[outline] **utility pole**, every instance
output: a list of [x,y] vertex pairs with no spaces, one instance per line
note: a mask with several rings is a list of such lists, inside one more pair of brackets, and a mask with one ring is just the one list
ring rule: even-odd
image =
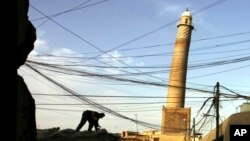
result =
[[136,125],[137,131],[139,134],[138,130],[138,126],[137,119],[137,114],[135,114],[136,118]]
[[219,82],[217,82],[216,87],[215,101],[216,115],[216,141],[220,140],[219,139],[219,99],[220,95],[219,88]]
[[193,118],[193,141],[195,141],[195,118]]

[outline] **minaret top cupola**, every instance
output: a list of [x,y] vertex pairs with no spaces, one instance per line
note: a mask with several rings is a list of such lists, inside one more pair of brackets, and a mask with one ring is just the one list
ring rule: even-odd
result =
[[177,23],[177,27],[181,26],[179,25],[183,25],[190,26],[193,30],[192,20],[192,16],[190,12],[189,13],[188,9],[182,13],[180,21]]

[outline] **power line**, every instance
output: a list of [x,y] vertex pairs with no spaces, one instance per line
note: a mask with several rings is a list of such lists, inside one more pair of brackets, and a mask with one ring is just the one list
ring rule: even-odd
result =
[[[116,60],[124,65],[129,67],[129,65],[123,61],[120,60],[115,57],[114,57],[101,49],[92,43],[83,38],[75,33],[69,29],[63,26],[54,20],[49,17],[46,18],[48,18],[56,24],[71,34],[83,41],[94,48],[102,52],[107,55]],[[34,6],[30,5],[31,7],[43,15],[46,16],[45,14],[36,8]],[[162,79],[154,76],[148,75],[150,77],[162,80],[163,81]],[[133,69],[139,72],[143,72],[141,70],[134,68]],[[105,62],[98,60],[98,61],[103,63],[107,65],[110,65],[105,63]]]
[[[136,102],[121,102],[117,103],[99,103],[102,105],[137,105],[152,104],[164,104],[167,102],[144,102],[140,103]],[[88,105],[92,106],[94,104],[77,104],[73,103],[69,104],[70,103],[39,103],[35,105],[54,105],[52,106],[59,105]],[[202,101],[192,101],[195,102],[204,102]],[[173,103],[177,103],[175,102],[170,102]]]
[[[136,37],[136,38],[133,39],[119,45],[109,50],[104,52],[105,54],[109,54],[107,53],[117,49],[129,44],[133,42],[143,38],[156,32],[165,28],[169,27],[171,25],[176,23],[176,21],[177,23],[179,19],[175,19],[177,20],[174,20],[171,22],[159,27],[160,28],[157,28],[146,33]],[[195,11],[194,13],[193,11],[193,15],[195,15],[203,11],[218,5],[226,1],[227,0],[219,0],[200,9]],[[98,54],[100,55],[96,55],[96,56],[89,59],[85,61],[83,62],[85,62],[91,59],[95,59],[103,54]]]
[[[42,12],[33,6],[31,4],[30,6],[41,14],[45,16],[52,21],[62,28],[70,33],[83,41],[89,45],[100,51],[105,54],[116,60],[126,66],[130,67],[130,65],[129,65],[123,61],[120,60],[115,57],[114,57],[108,53],[110,50],[106,52],[101,49],[93,44],[94,43],[91,43],[85,39],[81,37],[67,28],[63,26],[46,15]],[[123,44],[112,49],[113,50],[121,47],[132,42],[141,38],[143,38],[151,34],[168,26],[169,26],[174,23],[178,21],[176,20],[168,24],[163,26],[145,34],[127,42]],[[225,0],[221,1],[219,1],[211,4],[207,6],[202,8],[203,9],[198,10],[199,12],[194,12],[194,15],[202,11],[208,9],[217,5],[225,1]],[[164,80],[158,77],[148,74],[147,75],[147,76],[158,79],[162,81],[164,81]],[[144,73],[140,70],[135,68],[131,68],[139,72]],[[99,61],[105,64],[107,64],[102,61],[98,60]],[[92,58],[94,59],[97,57]],[[88,61],[87,59],[85,62]],[[107,65],[109,65],[108,63]]]
[[[247,61],[249,61],[250,60],[250,56],[245,56],[247,57],[243,57],[234,59],[220,61],[204,63],[197,64],[191,65],[188,66],[188,70],[200,69],[209,67],[213,67],[222,65],[231,64]],[[166,69],[162,70],[152,71],[137,73],[132,73],[108,74],[98,74],[101,76],[128,76],[139,75],[156,74],[163,73],[167,73],[171,70],[170,69],[166,70]],[[28,62],[39,65],[47,66],[55,68],[60,68],[60,70],[49,70],[51,71],[67,74],[68,73],[62,72],[61,68],[65,70],[67,68],[58,67],[58,65],[42,63],[31,61],[26,61]],[[243,68],[246,67],[245,65],[244,67],[235,68],[233,69],[227,70],[224,72],[228,71],[231,71],[237,69]],[[183,68],[172,68],[173,71],[175,71]],[[167,67],[170,68],[170,66]],[[46,68],[41,68],[44,69]],[[211,75],[213,74],[208,74]],[[46,69],[48,70],[50,69]],[[219,73],[218,71],[217,73]],[[87,76],[86,74],[85,76]],[[92,76],[91,74],[90,76]]]
[[[143,82],[135,80],[129,79],[118,78],[116,77],[106,76],[109,79],[113,79],[121,81],[127,81],[135,83],[140,83],[150,85],[158,86],[162,86],[166,87],[166,86],[170,87],[174,87],[179,88],[181,87],[170,85],[169,85],[158,83],[143,81]],[[193,88],[187,87],[185,87],[185,89],[190,90],[197,91],[205,93],[212,93],[212,92],[205,90]],[[227,94],[223,93],[221,93],[221,95],[234,96],[234,95]],[[97,76],[106,77],[102,75],[97,74],[94,74],[94,75]],[[60,68],[63,69],[67,70],[72,71],[71,69]],[[250,97],[240,96],[242,98],[248,98]],[[80,71],[74,70],[75,72],[79,72]],[[80,72],[83,73],[87,73],[85,72]],[[91,73],[92,75],[93,75],[93,73]],[[78,95],[77,95],[78,97],[80,96]]]
[[72,8],[68,10],[65,10],[65,11],[50,15],[41,17],[39,18],[33,19],[30,21],[35,21],[40,20],[46,18],[48,19],[48,17],[53,18],[60,15],[70,12],[78,10],[89,7],[99,4],[109,1],[110,0],[105,0],[98,2],[94,3],[84,6],[82,5],[84,5],[90,1],[92,0],[86,0],[86,1],[80,4],[79,5]]
[[[212,118],[216,117],[217,137],[218,136],[218,132],[219,118],[219,105],[220,101],[230,101],[235,100],[240,98],[245,99],[250,99],[250,96],[248,96],[242,95],[231,90],[223,86],[219,85],[218,81],[216,85],[214,88],[214,97],[211,97],[205,100],[203,104],[199,110],[197,114],[197,116],[198,116],[200,112],[204,107],[207,103],[208,101],[212,100],[210,104],[210,106],[207,111],[199,121],[196,125],[201,124],[199,129],[203,128],[204,126],[207,122],[207,118],[212,116]],[[233,93],[235,94],[229,94],[221,93],[219,90],[220,86],[221,87],[227,90],[228,90]],[[223,100],[220,98],[218,97],[220,96],[224,96],[226,98],[230,98],[232,99]],[[214,111],[211,111],[213,107],[215,108]],[[211,112],[215,112],[211,114],[210,114]],[[216,111],[216,116],[214,116],[215,114]],[[211,121],[211,118],[210,119]]]
[[68,109],[58,109],[50,108],[46,108],[36,107],[36,109],[45,110],[58,111],[64,111],[77,112],[82,112],[82,110],[74,110],[70,109],[72,110]]
[[216,72],[203,75],[195,76],[186,78],[189,79],[193,79],[203,77],[209,76],[222,73],[236,70],[249,67],[250,65],[245,65],[243,66],[234,68],[221,71]]
[[[180,88],[179,86],[165,85],[167,84],[153,82],[145,81],[141,81],[133,79],[128,79],[122,78],[106,75],[102,75],[95,73],[83,71],[81,71],[69,69],[53,66],[54,67],[52,68],[57,68],[61,70],[70,71],[71,71],[82,74],[83,75],[93,76],[103,78],[119,81],[135,83],[140,84],[150,85],[155,86],[164,87],[168,86],[169,87],[173,87]],[[186,89],[191,90],[207,93],[212,93],[209,91],[198,89],[185,87]],[[47,64],[44,66],[51,67],[53,67]],[[45,64],[40,63],[40,65],[44,65]],[[29,63],[33,63],[31,62],[29,61]]]
[[[151,124],[143,122],[140,121],[140,124],[147,127],[152,127],[150,128],[155,127],[155,128],[159,126],[157,125]],[[71,91],[67,91],[71,93],[73,92],[75,93],[76,92],[72,91],[69,89],[64,86],[60,84],[60,86],[62,86],[66,88],[63,89],[68,90],[69,90]],[[134,122],[135,120],[134,119],[130,119],[129,117],[129,119],[126,117],[122,116],[122,118],[130,120]],[[94,104],[93,106],[95,107],[99,105],[96,105],[96,103],[91,103],[93,102],[89,103],[90,104]],[[88,99],[86,100],[90,102]],[[120,113],[118,116],[119,118]],[[112,111],[107,111],[110,112]],[[40,72],[39,74],[41,74]],[[47,76],[46,78],[48,78]],[[51,80],[50,78],[49,80]],[[53,79],[52,81],[54,81]],[[79,96],[78,98],[80,98]]]
[[[235,33],[224,35],[219,36],[209,37],[204,38],[196,39],[191,40],[192,44],[194,42],[204,41],[214,39],[219,39],[228,37],[237,36],[241,35],[250,34],[250,31],[246,31],[246,32]],[[126,49],[117,49],[117,51],[126,51],[135,50],[144,49],[160,47],[165,46],[179,44],[183,42],[179,42],[177,43],[169,43],[163,44],[151,45],[138,47],[134,47]],[[66,54],[69,55],[73,55],[84,54],[82,55],[91,54],[98,54],[103,52],[85,52],[87,53],[82,53]],[[209,49],[215,47],[227,46],[227,44],[233,44],[231,43],[224,43],[226,44],[221,44],[210,46],[207,48],[205,49]],[[198,47],[201,48],[205,48],[203,47]],[[191,51],[194,49],[189,50]],[[235,43],[237,43],[236,41]],[[169,53],[171,53],[170,51]],[[87,59],[89,59],[88,57]]]
[[77,96],[78,94],[74,91],[68,88],[52,79],[46,76],[42,73],[26,63],[24,64],[45,78],[49,81],[60,87],[64,90],[68,92],[73,95],[76,95],[76,97],[89,104],[93,104],[90,106],[94,106],[92,107],[97,108],[101,110],[109,113],[113,115],[124,119],[129,120],[133,122],[138,122],[138,124],[143,125],[143,126],[152,128],[153,127],[159,127],[159,125],[157,125],[141,121],[136,120],[125,116],[116,112],[115,111],[101,105],[89,99],[84,97],[84,98]]
[[[243,98],[249,100],[250,100],[250,96],[245,96],[238,93],[224,86],[220,85],[221,87],[233,93],[234,94],[236,94],[235,98]],[[226,97],[228,97],[227,95]],[[225,95],[224,94],[224,96],[225,96]]]
[[[74,7],[70,9],[63,12],[57,13],[59,14],[50,15],[49,17],[53,18],[57,16],[71,11],[76,10],[76,8],[80,7],[84,5],[90,1],[91,0],[86,0],[86,1],[77,6]],[[37,26],[36,25],[36,29],[37,29],[43,25],[50,20],[48,19],[46,19],[46,20]],[[38,18],[30,21],[34,21],[45,18],[47,17],[42,17],[40,18]]]
[[[101,68],[127,68],[129,67],[121,66],[109,66],[99,65],[79,64],[65,64],[65,61],[64,64],[60,64],[50,63],[51,65],[58,66],[80,66],[84,67]],[[214,58],[210,59],[206,59],[193,61],[189,61],[189,67],[193,65],[195,65],[190,63],[197,62],[201,62],[213,60],[220,60],[220,59],[236,57],[238,56],[249,55],[249,53],[245,53],[237,55],[232,55],[221,57]],[[162,64],[158,65],[144,66],[132,66],[130,67],[136,68],[147,69],[151,69],[166,68],[170,68],[170,64]],[[46,55],[44,55],[47,57],[65,57],[63,56]],[[69,59],[71,58],[75,58],[73,57],[69,57]],[[37,59],[32,59],[32,60],[36,60]],[[40,57],[40,55],[37,56]],[[31,61],[31,60],[27,60],[30,61]],[[37,61],[33,61],[35,62]],[[208,63],[210,63],[209,61]]]
[[[109,98],[165,98],[163,99],[170,98],[177,98],[179,97],[174,97],[158,96],[119,96],[115,95],[117,96],[111,95],[79,95],[77,96],[88,97],[94,97]],[[32,93],[32,95],[48,96],[73,96],[75,95],[60,94],[53,94],[37,93]],[[200,97],[188,96],[184,97],[187,98],[209,98],[207,97]]]
[[[157,101],[155,102],[126,102],[110,103],[100,103],[98,104],[105,105],[120,105],[118,106],[125,105],[143,105],[148,104],[146,105],[159,104],[166,104],[166,102]],[[66,106],[64,105],[72,106],[87,105],[94,105],[92,104],[85,104],[69,103],[38,103],[35,105],[39,105],[54,106]],[[201,100],[199,101],[185,101],[191,103],[195,102],[200,103],[205,101],[201,101]],[[233,100],[231,99],[224,99],[220,101],[229,101],[229,102]],[[179,103],[177,102],[167,102],[170,103]],[[241,100],[245,100],[243,99],[238,99]],[[161,106],[160,107],[161,109]]]
[[[114,111],[106,108],[104,109],[101,108],[105,108],[99,104],[96,103],[86,98],[82,99],[83,98],[79,97],[78,98],[83,100],[89,104],[94,104],[91,106],[97,107],[95,108],[101,109],[105,111],[115,115],[124,119],[130,120],[134,122],[135,122],[135,120],[124,116],[120,114],[113,113]],[[78,94],[77,93],[64,86],[44,75],[40,72],[35,69],[32,68],[32,69],[40,74],[46,78],[50,81],[54,83],[70,93],[74,95],[75,93],[77,97]],[[139,121],[139,125],[140,124],[144,126],[152,128],[157,128],[157,129],[161,126],[157,125],[148,123],[141,121]],[[101,107],[98,106],[100,105]]]
[[[119,110],[116,112],[122,112],[120,113],[127,112],[133,112],[131,113],[138,112],[144,112],[155,111],[162,108],[160,107],[157,109],[152,109],[154,110],[149,109],[135,110]],[[45,108],[37,107],[37,109],[48,110],[59,111],[63,111],[78,112],[82,112],[82,110],[78,110],[66,109],[61,109],[49,108]]]

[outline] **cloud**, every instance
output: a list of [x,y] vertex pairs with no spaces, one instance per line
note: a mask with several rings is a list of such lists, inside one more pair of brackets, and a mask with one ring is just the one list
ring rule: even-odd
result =
[[178,3],[175,1],[167,0],[169,1],[161,1],[149,0],[155,8],[157,12],[156,13],[156,17],[162,17],[169,16],[178,17],[178,15],[179,15],[187,8],[191,6],[192,5],[187,2],[183,1]]
[[[44,38],[39,35],[38,34],[37,39],[34,44],[34,48],[31,52],[28,57],[28,60],[39,60],[48,63],[55,63],[66,64],[70,62],[75,62],[79,61],[73,58],[74,57],[82,57],[82,55],[76,52],[69,48],[51,48],[47,39]],[[71,57],[70,59],[65,57]],[[62,57],[57,57],[59,56],[64,56]],[[44,32],[42,35],[45,34]]]
[[38,38],[35,42],[35,47],[40,49],[41,48],[48,48],[47,42],[45,40]]
[[72,50],[68,48],[58,48],[60,49],[55,49],[52,51],[52,55],[60,55],[71,56],[73,55],[71,54],[76,55],[78,54]]
[[[65,75],[53,72],[46,71],[41,69],[38,69],[51,78],[81,94],[92,94],[115,95],[127,95],[127,93],[112,89],[111,90],[105,87],[101,87],[98,83],[102,83],[107,82],[98,78],[92,77],[82,77],[71,75]],[[53,127],[70,128],[75,129],[80,120],[81,116],[81,112],[69,112],[51,111],[47,110],[37,109],[37,122],[40,128],[49,128]],[[33,56],[39,54],[42,49],[43,53],[47,53],[51,55],[59,56],[78,57],[84,57],[84,55],[80,54],[73,50],[69,48],[50,48],[49,42],[45,38],[39,37],[35,44],[36,50],[33,50],[33,55],[31,59],[36,59],[45,63],[51,63],[70,64],[70,62],[80,62],[80,60],[73,58],[66,58],[43,56]],[[26,82],[32,93],[53,93],[51,94],[59,93],[64,94],[66,92],[46,80],[35,73],[31,71],[27,75],[27,68],[22,68],[23,72],[22,73]],[[113,51],[109,53],[113,58],[106,54],[102,55],[99,59],[104,62],[111,64],[113,66],[126,66],[114,58],[118,58],[130,66],[134,65],[143,66],[144,62],[137,61],[131,57],[126,57],[121,52]],[[80,101],[70,97],[52,97],[34,96],[36,103],[80,103]],[[128,124],[128,120],[123,120],[118,124],[113,123],[107,116],[104,121],[100,121],[102,126],[112,131],[122,130],[126,129]],[[124,73],[117,69],[98,69],[82,66],[74,67],[74,69],[79,69],[99,73],[108,72],[106,73],[111,74]],[[88,106],[80,107],[82,106],[63,106],[37,105],[37,108],[67,109],[78,110],[92,109]],[[92,100],[99,103],[103,103],[103,99],[92,99]],[[133,118],[134,116],[126,113],[126,115]],[[122,102],[129,102],[125,98]],[[130,125],[135,125],[135,124],[131,122]],[[46,118],[46,117],[49,113],[50,116]],[[49,118],[49,121],[44,119]],[[113,106],[109,108],[114,109]],[[94,86],[91,82],[95,83]],[[69,115],[65,115],[66,112]],[[110,117],[118,119],[112,116]],[[120,57],[124,57],[125,58],[119,58]]]
[[47,40],[44,38],[43,37],[46,33],[44,31],[40,31],[40,29],[38,33],[37,31],[37,38],[35,42],[34,43],[34,49],[30,52],[29,57],[31,57],[47,52],[50,50],[50,46],[48,44]]
[[[100,59],[98,59],[102,62],[104,62],[110,65],[110,66],[114,66],[118,67],[127,66],[124,64],[131,65],[135,62],[133,58],[129,57],[125,57],[120,53],[117,51],[112,51],[107,54],[102,54],[104,55],[100,56]],[[117,69],[104,69],[105,71],[110,73],[113,74],[117,74],[121,73],[121,71]]]

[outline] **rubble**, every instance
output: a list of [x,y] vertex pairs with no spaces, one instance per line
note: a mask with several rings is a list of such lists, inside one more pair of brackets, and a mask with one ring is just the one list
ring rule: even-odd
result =
[[38,129],[37,132],[37,141],[84,141],[121,141],[121,137],[120,134],[108,133],[106,129],[101,129],[98,131],[97,132],[93,131],[90,132],[88,131],[87,130],[78,132],[73,129],[66,129],[60,130],[59,126],[55,128],[45,129]]

